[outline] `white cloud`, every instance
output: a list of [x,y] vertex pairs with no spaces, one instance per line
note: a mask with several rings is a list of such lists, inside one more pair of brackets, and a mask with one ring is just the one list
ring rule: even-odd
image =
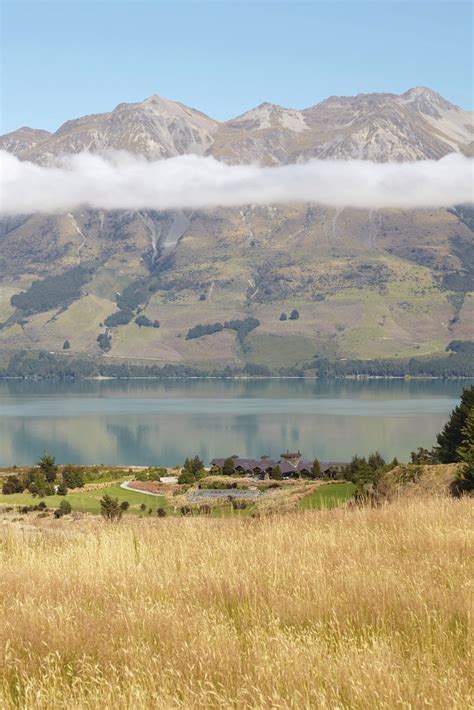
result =
[[308,163],[274,167],[260,167],[255,165],[229,166],[212,158],[189,155],[154,162],[123,152],[95,155],[87,153],[65,156],[49,167],[19,160],[5,151],[0,151],[0,214],[46,213],[73,210],[83,206],[105,209],[150,209],[197,208],[295,202],[314,202],[336,207],[375,208],[403,208],[444,207],[473,201],[473,160],[459,154],[451,154],[438,161],[421,161],[409,163],[377,163],[359,160],[313,160]]

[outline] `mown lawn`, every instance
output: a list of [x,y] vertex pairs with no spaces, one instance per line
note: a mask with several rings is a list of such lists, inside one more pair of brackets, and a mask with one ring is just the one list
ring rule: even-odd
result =
[[315,510],[335,508],[341,505],[351,498],[357,487],[352,483],[342,483],[340,484],[327,484],[320,487],[310,494],[302,498],[300,502],[300,509],[304,510],[317,509]]
[[120,483],[113,483],[106,487],[93,490],[77,492],[71,491],[65,496],[53,495],[40,499],[28,493],[23,493],[8,495],[0,495],[0,505],[34,505],[43,500],[49,508],[59,507],[61,501],[65,499],[71,504],[73,511],[94,513],[98,514],[100,510],[100,499],[106,494],[118,499],[120,503],[127,500],[130,504],[128,512],[136,514],[141,513],[140,506],[143,503],[155,513],[158,507],[167,507],[165,496],[152,496],[120,488]]

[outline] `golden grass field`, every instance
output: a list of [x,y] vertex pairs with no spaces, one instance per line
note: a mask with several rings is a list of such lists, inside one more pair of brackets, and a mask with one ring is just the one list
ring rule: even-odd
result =
[[450,710],[473,707],[472,670],[473,532],[472,499],[404,499],[379,508],[296,513],[252,519],[191,519],[129,520],[113,526],[96,519],[29,531],[11,527],[0,532],[0,708],[323,708],[435,708]]

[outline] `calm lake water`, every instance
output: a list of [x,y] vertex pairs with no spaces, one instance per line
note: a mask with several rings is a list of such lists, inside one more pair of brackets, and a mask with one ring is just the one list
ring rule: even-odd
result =
[[300,449],[307,458],[318,457],[322,460],[349,460],[354,453],[365,455],[378,448],[386,458],[408,459],[410,451],[419,446],[431,447],[464,388],[472,383],[465,381],[331,381],[270,379],[266,380],[152,380],[58,382],[0,381],[0,465],[29,465],[36,461],[45,448],[54,454],[59,462],[135,465],[174,465],[197,453],[206,463],[214,457],[236,454],[247,457],[278,456],[282,451]]

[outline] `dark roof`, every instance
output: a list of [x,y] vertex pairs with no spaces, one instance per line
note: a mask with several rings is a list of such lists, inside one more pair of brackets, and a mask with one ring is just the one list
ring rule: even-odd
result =
[[[269,458],[254,459],[237,457],[233,459],[234,468],[241,468],[246,471],[252,471],[258,469],[263,470],[267,470],[279,465],[282,474],[293,473],[300,473],[304,471],[311,471],[314,461],[302,459],[295,465],[293,465],[283,458],[277,461]],[[321,471],[324,472],[333,467],[340,467],[346,465],[344,462],[324,462],[320,462]],[[227,458],[215,458],[210,461],[211,466],[215,466],[222,468]]]
[[[271,459],[254,459],[234,458],[233,463],[235,468],[241,468],[245,470],[254,470],[255,468],[259,468],[264,470],[271,468],[275,465],[275,461]],[[210,463],[214,466],[222,467],[227,459],[225,458],[214,458]]]

